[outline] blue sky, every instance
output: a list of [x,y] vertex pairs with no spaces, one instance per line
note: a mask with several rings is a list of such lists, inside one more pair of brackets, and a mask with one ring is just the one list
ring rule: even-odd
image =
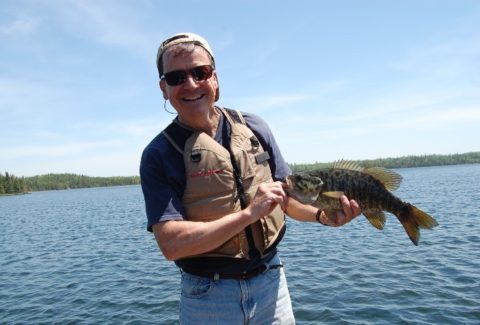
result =
[[291,163],[329,162],[339,159],[371,159],[412,155],[461,153],[480,150],[480,0],[329,1],[140,1],[54,1],[0,0],[0,171],[22,176],[67,172],[94,176],[137,175],[141,152],[148,142],[175,117],[164,110],[155,67],[157,45],[165,38],[177,32],[193,31],[207,38],[215,54],[221,89],[220,105],[256,113],[268,122],[275,135],[286,160]]

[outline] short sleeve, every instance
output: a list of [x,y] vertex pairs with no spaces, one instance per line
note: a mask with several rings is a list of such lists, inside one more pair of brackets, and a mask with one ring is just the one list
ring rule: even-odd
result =
[[167,152],[160,150],[152,143],[143,152],[140,165],[140,173],[141,185],[145,203],[146,214],[148,219],[147,230],[152,232],[152,227],[155,223],[171,220],[183,220],[183,216],[185,215],[181,200],[184,186],[184,176],[183,161],[178,161],[182,156],[175,152]]

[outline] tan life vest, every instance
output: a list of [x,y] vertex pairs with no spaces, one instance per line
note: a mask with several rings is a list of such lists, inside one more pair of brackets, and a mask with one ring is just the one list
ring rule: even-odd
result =
[[[212,221],[242,209],[239,199],[238,185],[235,178],[230,152],[206,133],[197,131],[192,133],[185,142],[183,153],[186,175],[186,185],[182,200],[186,213],[186,219],[194,221]],[[230,148],[239,171],[241,180],[248,204],[250,198],[254,196],[259,185],[264,182],[273,182],[268,161],[268,153],[264,151],[260,143],[253,133],[246,125],[240,112],[228,111],[222,108],[221,111],[230,124],[231,129]],[[218,247],[209,252],[194,257],[229,257],[250,259],[252,244],[262,257],[278,244],[285,230],[285,215],[278,205],[270,215],[263,217]],[[235,114],[240,122],[234,120],[230,114]],[[167,135],[167,139],[175,146],[171,137]],[[179,146],[175,147],[180,150]]]

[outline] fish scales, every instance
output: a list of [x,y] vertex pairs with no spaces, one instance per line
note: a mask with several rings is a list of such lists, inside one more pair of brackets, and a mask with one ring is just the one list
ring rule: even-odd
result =
[[[392,195],[386,190],[382,183],[373,177],[367,174],[355,171],[343,170],[333,170],[320,171],[312,174],[317,176],[325,183],[320,193],[334,191],[340,191],[350,198],[355,198],[362,208],[382,207],[384,211],[392,212],[401,208],[401,201]],[[331,198],[320,195],[315,204],[320,206],[322,202],[327,201],[330,208],[342,209],[340,201],[335,198]]]
[[395,172],[385,169],[376,167],[365,169],[354,162],[348,161],[341,161],[334,164],[331,168],[315,170],[291,175],[287,179],[287,194],[303,203],[327,210],[341,210],[342,206],[339,198],[344,195],[357,201],[361,208],[363,213],[373,226],[382,230],[386,221],[384,211],[394,214],[402,224],[413,244],[418,245],[420,235],[419,228],[429,229],[438,225],[435,219],[409,203],[403,201],[391,192],[399,187],[402,177]]

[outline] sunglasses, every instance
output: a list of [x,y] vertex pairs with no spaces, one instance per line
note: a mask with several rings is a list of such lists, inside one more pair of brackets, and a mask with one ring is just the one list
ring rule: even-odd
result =
[[163,75],[161,79],[164,79],[169,86],[177,86],[184,83],[187,79],[188,75],[192,76],[193,79],[198,82],[208,80],[212,75],[214,70],[211,65],[205,65],[201,66],[198,66],[188,70],[177,70],[168,72]]

